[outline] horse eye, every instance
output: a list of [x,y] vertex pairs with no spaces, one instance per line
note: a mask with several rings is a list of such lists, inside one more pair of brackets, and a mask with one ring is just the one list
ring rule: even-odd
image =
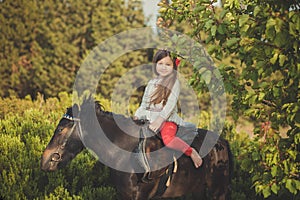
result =
[[58,132],[62,132],[63,130],[63,128],[58,128]]

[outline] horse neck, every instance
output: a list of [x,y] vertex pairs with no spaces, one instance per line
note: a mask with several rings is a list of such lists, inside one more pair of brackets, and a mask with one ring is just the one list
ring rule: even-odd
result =
[[135,124],[129,119],[119,115],[117,115],[113,116],[115,117],[102,115],[103,116],[98,116],[98,120],[100,125],[104,132],[104,133],[111,142],[123,149],[129,151],[133,149],[137,144],[139,140],[139,127]]
[[100,160],[114,160],[120,162],[126,162],[126,158],[121,155],[125,152],[132,152],[134,148],[138,145],[139,139],[139,127],[132,122],[133,121],[122,116],[112,117],[110,113],[106,113],[102,112],[97,114],[97,118],[98,122],[90,122],[86,121],[87,125],[84,126],[89,130],[85,129],[86,134],[84,138],[84,142],[87,147],[96,153]]

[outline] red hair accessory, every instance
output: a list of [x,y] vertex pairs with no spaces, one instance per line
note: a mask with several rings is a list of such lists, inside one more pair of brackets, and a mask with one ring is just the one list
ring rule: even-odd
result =
[[179,66],[181,60],[177,58],[176,58],[175,62],[176,66]]

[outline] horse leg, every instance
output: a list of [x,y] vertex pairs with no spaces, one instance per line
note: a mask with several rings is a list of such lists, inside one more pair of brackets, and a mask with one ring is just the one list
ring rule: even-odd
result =
[[119,196],[118,200],[148,200],[149,198],[148,194],[138,191],[136,191],[130,194],[129,193],[120,195]]
[[213,200],[228,200],[230,195],[229,196],[230,188],[229,190],[230,184],[230,161],[228,155],[228,151],[225,151],[225,148],[221,149],[223,150],[218,150],[214,149],[210,155],[211,160],[210,161],[210,173],[207,178],[208,182],[208,188],[209,194],[211,194]]
[[134,188],[131,188],[131,190],[126,192],[126,193],[121,194],[118,199],[121,200],[149,200],[152,193],[153,196],[154,194],[153,188],[153,184],[149,183],[140,183],[139,185]]
[[158,185],[158,181],[153,181],[149,183],[139,183],[136,195],[134,200],[147,200],[152,198],[155,194],[156,190],[155,191],[156,187],[154,186]]
[[210,196],[211,196],[213,200],[228,200],[230,199],[228,194],[229,190],[227,189],[228,187],[228,185],[223,182],[222,182],[218,184],[214,184],[213,189],[211,189],[207,192],[210,192]]
[[135,173],[128,173],[122,172],[112,169],[111,170],[110,179],[116,188],[117,192],[118,200],[134,200],[137,192],[138,192],[138,186],[137,188],[138,179]]
[[205,192],[201,192],[203,193],[194,193],[191,195],[192,199],[199,200],[206,200],[207,199],[206,196]]
[[111,177],[118,192],[118,199],[121,200],[146,200],[150,199],[150,195],[152,194],[153,196],[154,191],[155,181],[150,183],[145,183],[141,182],[139,176],[138,178],[138,174],[132,173],[127,173],[115,171],[111,175]]

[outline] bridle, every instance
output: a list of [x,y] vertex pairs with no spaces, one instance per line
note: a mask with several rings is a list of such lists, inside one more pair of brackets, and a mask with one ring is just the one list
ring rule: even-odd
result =
[[64,114],[62,118],[64,118],[68,120],[73,121],[74,123],[71,129],[72,130],[69,130],[65,137],[65,138],[62,144],[58,146],[56,150],[52,155],[51,161],[56,162],[60,162],[62,159],[61,151],[63,150],[71,135],[74,130],[77,124],[79,128],[79,135],[81,138],[82,129],[81,131],[80,119],[75,117],[73,117],[67,114]]

